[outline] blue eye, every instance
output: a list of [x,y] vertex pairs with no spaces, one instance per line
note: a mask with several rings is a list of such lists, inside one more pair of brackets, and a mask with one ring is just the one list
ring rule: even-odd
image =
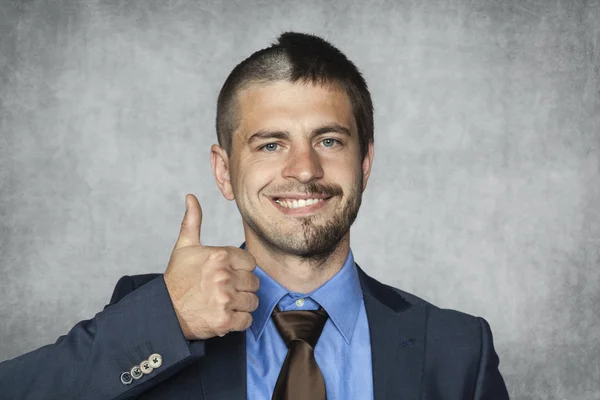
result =
[[331,138],[327,138],[322,141],[324,143],[329,142],[327,143],[331,143],[331,146],[327,145],[324,146],[326,147],[333,147],[333,145],[337,142],[339,145],[340,141]]
[[272,152],[277,148],[272,146],[277,146],[279,145],[276,143],[268,143],[260,148],[261,150],[266,149],[268,153],[269,152]]

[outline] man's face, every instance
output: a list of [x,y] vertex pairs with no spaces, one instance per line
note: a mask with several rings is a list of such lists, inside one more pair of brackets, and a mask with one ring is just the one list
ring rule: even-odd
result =
[[[240,125],[233,135],[231,156],[227,173],[224,168],[228,161],[221,162],[224,181],[219,185],[226,199],[235,199],[243,219],[246,235],[253,235],[267,247],[284,253],[307,258],[315,258],[330,254],[349,230],[357,215],[372,163],[373,152],[372,145],[365,161],[361,160],[357,129],[349,99],[345,93],[332,87],[279,81],[265,86],[255,85],[239,93]],[[213,155],[213,165],[219,182],[219,163]],[[227,158],[225,151],[219,153]]]

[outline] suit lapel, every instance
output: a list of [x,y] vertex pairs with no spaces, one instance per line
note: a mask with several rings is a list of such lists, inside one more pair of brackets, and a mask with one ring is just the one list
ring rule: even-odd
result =
[[[394,289],[381,283],[370,277],[356,263],[363,293],[369,327],[371,346],[374,400],[383,400],[401,398],[405,400],[418,400],[425,352],[425,336],[427,316],[426,308],[417,305],[413,305],[406,300]],[[205,341],[205,355],[198,363],[203,393],[205,400],[230,400],[246,399],[246,332],[233,332],[221,338],[217,337]]]
[[425,308],[413,305],[406,300],[397,292],[393,289],[380,283],[367,275],[357,264],[361,286],[363,291],[371,341],[372,367],[374,396],[374,400],[383,400],[400,398],[406,400],[415,400],[419,398],[420,387],[425,350],[425,335],[427,314]]
[[212,338],[206,341],[206,354],[198,363],[203,393],[205,400],[246,400],[246,331],[242,332],[233,332],[221,337]]

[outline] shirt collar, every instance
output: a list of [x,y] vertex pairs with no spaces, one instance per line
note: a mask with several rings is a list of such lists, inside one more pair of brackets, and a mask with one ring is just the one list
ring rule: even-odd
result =
[[[303,295],[305,297],[310,297],[325,309],[335,326],[347,343],[351,341],[362,301],[363,295],[352,251],[349,250],[348,256],[340,270],[331,278],[321,286],[310,293]],[[289,294],[294,298],[299,297],[299,293],[291,293],[272,278],[257,265],[254,274],[260,279],[260,287],[257,293],[259,300],[259,307],[252,313],[253,321],[251,328],[257,341],[259,340],[270,317],[273,310],[283,297]],[[245,241],[240,248],[245,249]]]

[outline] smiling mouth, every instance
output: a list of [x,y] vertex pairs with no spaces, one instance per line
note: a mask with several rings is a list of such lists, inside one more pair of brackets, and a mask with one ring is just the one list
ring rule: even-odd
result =
[[280,207],[287,210],[315,210],[321,207],[327,201],[332,198],[330,196],[326,198],[297,199],[285,199],[275,198],[271,200]]

